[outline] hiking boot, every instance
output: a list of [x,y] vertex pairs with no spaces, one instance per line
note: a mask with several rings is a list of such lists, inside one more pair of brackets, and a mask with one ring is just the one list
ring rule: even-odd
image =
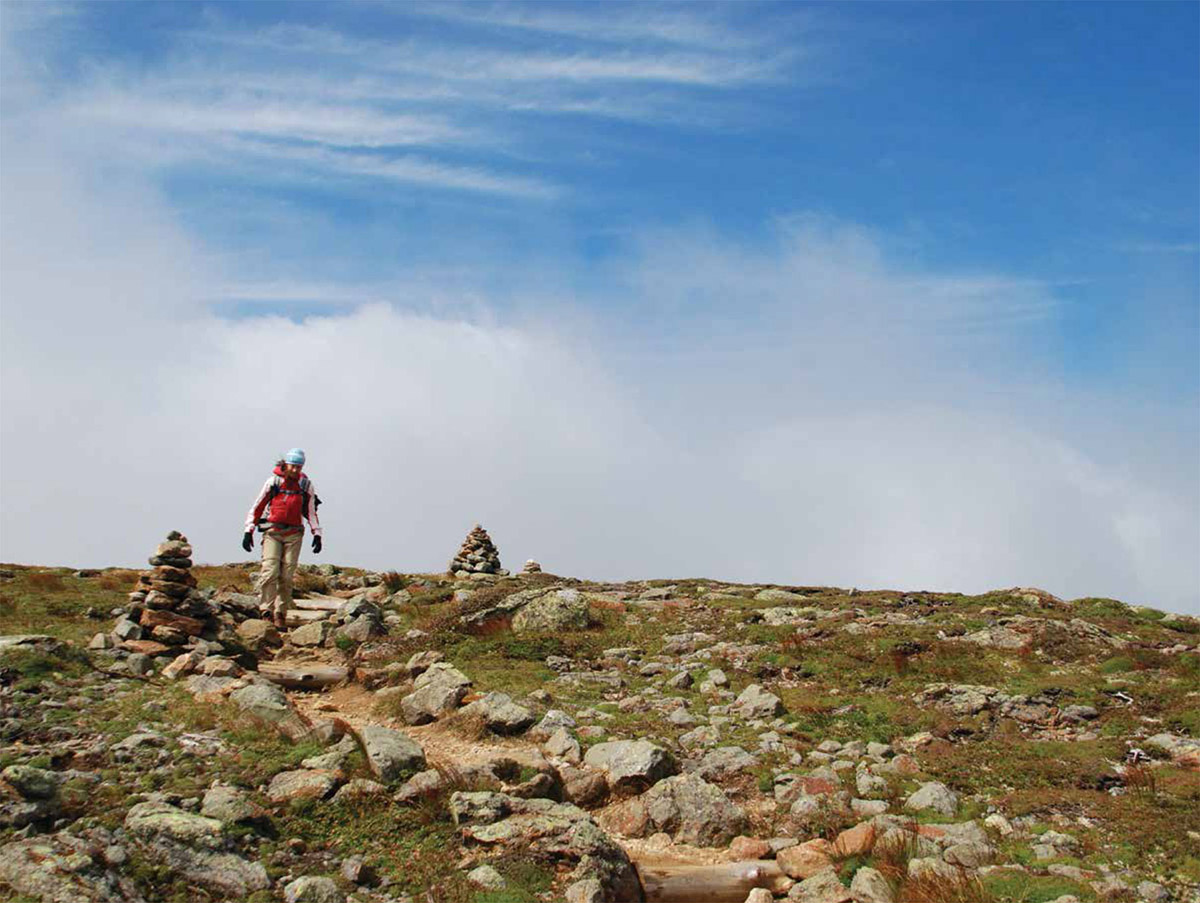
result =
[[283,631],[287,629],[286,614],[275,614],[272,619],[272,623],[278,630]]

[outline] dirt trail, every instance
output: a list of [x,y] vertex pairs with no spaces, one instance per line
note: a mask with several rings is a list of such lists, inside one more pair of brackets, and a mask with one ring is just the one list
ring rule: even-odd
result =
[[[288,690],[287,694],[299,711],[311,718],[340,717],[356,728],[377,724],[404,731],[422,746],[431,765],[468,765],[484,763],[500,757],[518,755],[542,757],[537,743],[516,738],[491,737],[485,740],[470,740],[456,734],[441,721],[419,726],[406,725],[401,720],[380,715],[375,710],[375,693],[358,684],[346,684],[321,691]],[[711,865],[729,860],[723,849],[702,848],[680,843],[661,844],[660,839],[635,839],[612,835],[631,858],[644,865]],[[281,657],[275,660],[278,664],[311,664],[311,657],[302,662]],[[620,803],[614,802],[592,812],[593,817],[602,817],[609,808]]]

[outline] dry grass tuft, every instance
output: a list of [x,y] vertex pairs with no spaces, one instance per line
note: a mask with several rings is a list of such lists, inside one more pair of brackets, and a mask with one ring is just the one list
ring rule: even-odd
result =
[[58,592],[65,592],[68,588],[64,583],[62,577],[56,573],[31,573],[27,579],[28,585],[32,588],[51,593]]

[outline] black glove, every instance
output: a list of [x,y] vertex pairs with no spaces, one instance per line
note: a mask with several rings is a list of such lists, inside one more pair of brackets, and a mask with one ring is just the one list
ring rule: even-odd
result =
[[314,554],[319,554],[322,549],[322,537],[318,535],[314,535],[312,542],[312,550]]
[[247,552],[251,552],[253,549],[253,535],[252,531],[248,531],[243,534],[242,547]]

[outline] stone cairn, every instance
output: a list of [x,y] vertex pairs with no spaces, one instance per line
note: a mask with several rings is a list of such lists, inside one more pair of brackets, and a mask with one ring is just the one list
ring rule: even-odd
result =
[[521,573],[528,574],[536,574],[542,572],[542,567],[539,562],[533,559],[529,559],[525,563]]
[[480,524],[476,523],[468,534],[459,551],[449,564],[449,572],[458,577],[467,577],[473,574],[492,574],[504,576],[508,573],[502,569],[498,552],[487,532]]
[[117,650],[146,658],[182,653],[183,647],[195,647],[204,642],[200,636],[215,637],[219,627],[217,616],[220,608],[213,604],[205,593],[198,591],[196,578],[192,574],[192,549],[186,537],[177,531],[172,531],[149,559],[152,569],[141,574],[133,591],[128,594],[129,602],[110,634],[96,634],[90,648]]

